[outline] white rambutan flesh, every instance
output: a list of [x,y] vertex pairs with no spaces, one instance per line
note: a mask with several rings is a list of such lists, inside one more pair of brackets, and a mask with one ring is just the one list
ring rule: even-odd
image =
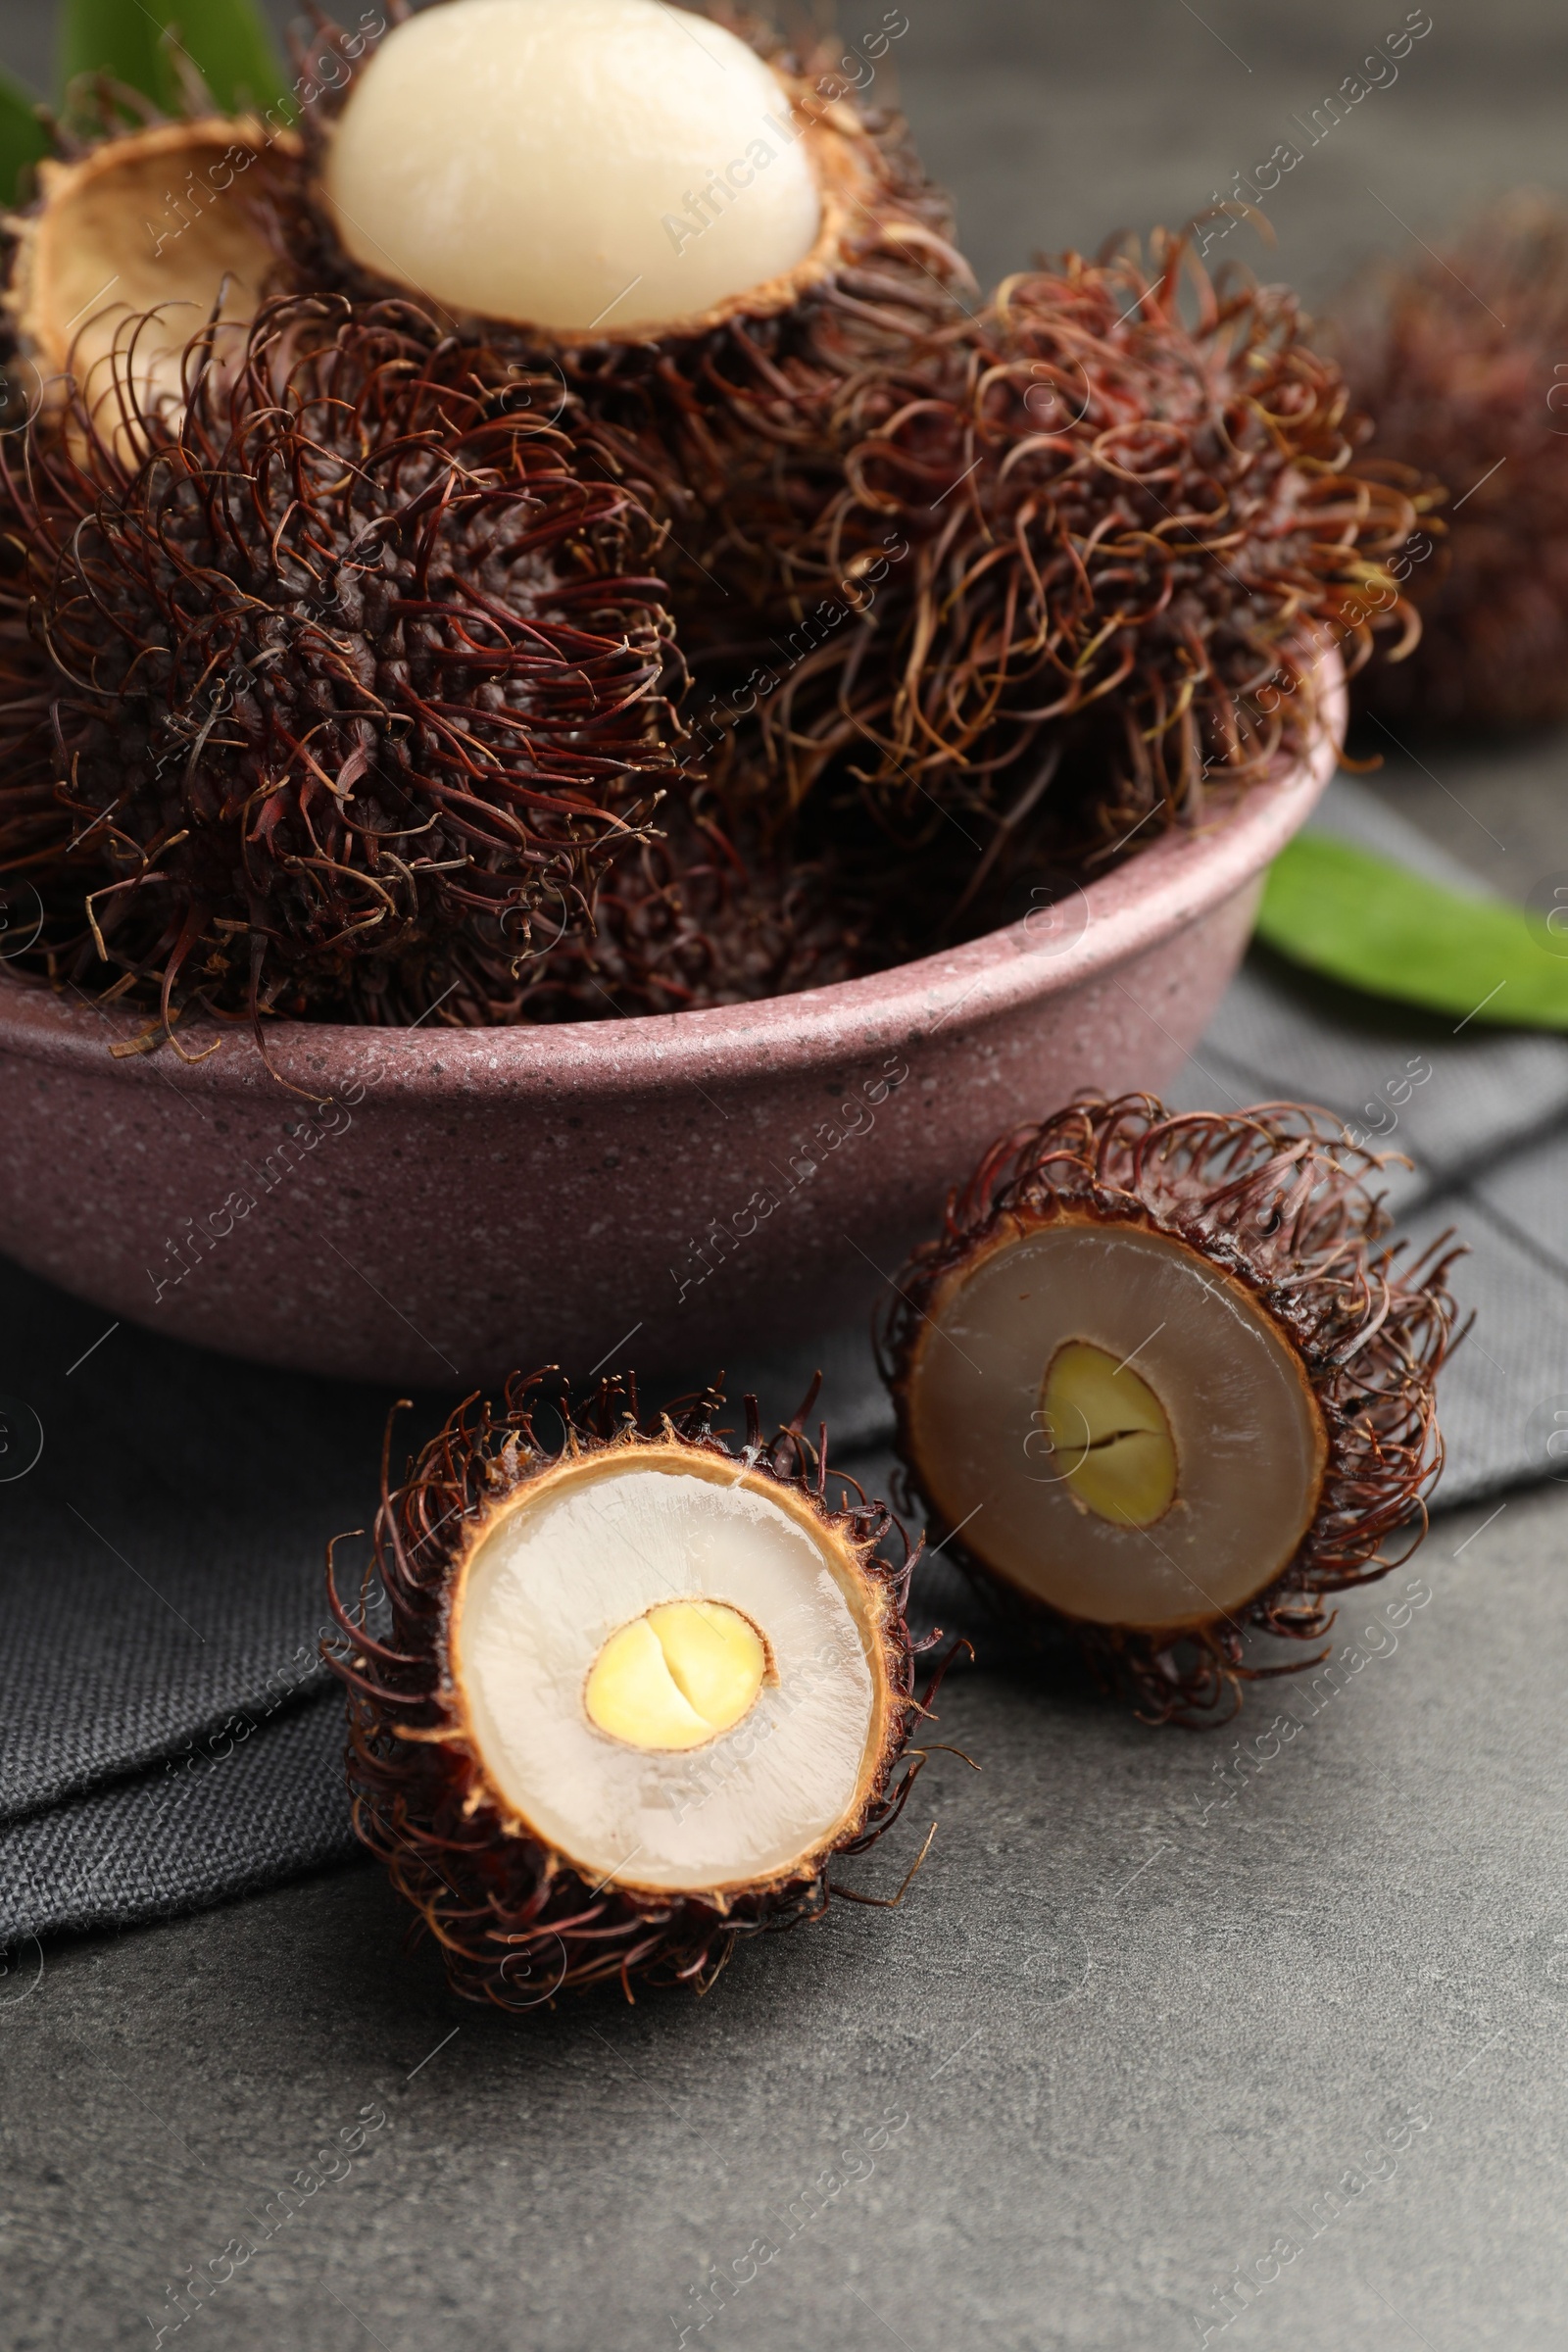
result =
[[450,1666],[472,1744],[490,1788],[518,1820],[587,1876],[678,1892],[743,1886],[784,1874],[832,1842],[860,1812],[885,1741],[888,1695],[868,1589],[851,1551],[829,1523],[778,1484],[725,1461],[656,1445],[569,1461],[526,1487],[485,1532],[467,1562],[455,1603]]
[[656,0],[452,0],[407,19],[388,35],[352,89],[333,131],[324,188],[340,240],[357,263],[456,310],[565,331],[624,332],[639,323],[686,319],[791,270],[812,251],[822,215],[811,159],[776,75],[724,27]]

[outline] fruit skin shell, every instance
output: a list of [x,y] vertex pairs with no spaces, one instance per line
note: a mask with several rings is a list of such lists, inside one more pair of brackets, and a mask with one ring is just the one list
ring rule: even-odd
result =
[[[38,196],[24,211],[6,218],[10,247],[3,302],[7,331],[39,371],[46,406],[61,406],[63,376],[83,351],[102,354],[105,336],[93,330],[100,313],[135,315],[166,302],[189,314],[189,325],[172,336],[175,351],[195,333],[225,275],[237,280],[222,302],[225,318],[264,294],[279,257],[278,213],[298,203],[303,144],[291,131],[270,134],[253,118],[203,117],[192,121],[155,122],[140,129],[107,136],[69,157],[46,157],[38,168]],[[168,197],[183,172],[202,186],[190,220]],[[84,249],[100,238],[99,260],[92,264]],[[86,302],[80,301],[82,264],[88,264]]]
[[1183,1242],[1244,1287],[1297,1355],[1322,1420],[1328,1451],[1316,1514],[1283,1572],[1237,1614],[1196,1621],[1176,1634],[1071,1620],[1001,1578],[935,1513],[930,1532],[950,1545],[1010,1630],[1030,1637],[1062,1630],[1075,1638],[1097,1678],[1148,1722],[1214,1726],[1239,1708],[1243,1682],[1309,1669],[1324,1653],[1259,1667],[1243,1662],[1247,1629],[1302,1643],[1319,1642],[1334,1621],[1327,1595],[1376,1579],[1399,1562],[1382,1555],[1384,1542],[1413,1521],[1419,1543],[1444,1453],[1433,1401],[1435,1377],[1455,1341],[1456,1308],[1446,1277],[1460,1250],[1445,1235],[1409,1266],[1396,1263],[1405,1245],[1381,1246],[1390,1220],[1361,1178],[1386,1162],[1350,1143],[1331,1113],[1273,1103],[1236,1114],[1169,1114],[1153,1097],[1130,1094],[1113,1101],[1085,1096],[1041,1123],[1001,1139],[949,1200],[942,1234],[917,1250],[897,1276],[877,1331],[878,1355],[898,1413],[898,1445],[910,1484],[920,1485],[910,1435],[909,1388],[933,1304],[950,1282],[1010,1237],[1064,1219],[1139,1227]]
[[42,420],[0,470],[13,515],[12,577],[1,585],[0,864],[41,886],[51,906],[47,945],[88,990],[116,971],[165,1017],[187,1001],[233,1019],[277,1009],[408,1021],[456,990],[463,1017],[481,1019],[527,960],[533,933],[586,927],[595,873],[645,824],[674,757],[665,676],[677,667],[646,514],[619,488],[578,471],[570,440],[475,384],[469,360],[407,305],[358,309],[339,298],[288,297],[267,306],[242,342],[197,337],[184,356],[191,396],[182,419],[145,413],[128,397],[112,449],[78,399],[79,452]]
[[[500,1409],[469,1396],[392,1487],[389,1423],[373,1549],[357,1611],[344,1603],[329,1558],[328,1603],[347,1645],[325,1645],[322,1655],[348,1690],[347,1771],[356,1832],[419,1917],[410,1935],[434,1935],[455,1992],[515,2011],[539,2006],[561,1992],[617,1980],[629,2001],[634,1983],[709,1989],[742,1936],[823,1916],[832,1858],[864,1851],[897,1820],[925,1757],[905,1750],[918,1702],[906,1605],[917,1549],[894,1566],[876,1553],[886,1534],[903,1534],[884,1506],[853,1500],[837,1511],[826,1503],[826,1452],[802,1438],[798,1419],[766,1446],[750,1397],[745,1448],[737,1455],[711,1425],[722,1400],[711,1391],[651,1429],[638,1422],[635,1392],[610,1380],[575,1413],[559,1373],[510,1380]],[[449,1667],[452,1610],[464,1565],[503,1509],[582,1455],[654,1447],[733,1463],[776,1486],[779,1501],[828,1533],[870,1602],[868,1619],[880,1650],[880,1739],[862,1773],[854,1817],[835,1841],[778,1878],[688,1895],[621,1884],[592,1886],[506,1804],[489,1783]],[[364,1598],[378,1578],[391,1607],[386,1639],[369,1633]],[[565,1433],[554,1451],[535,1435],[534,1416],[555,1407]]]

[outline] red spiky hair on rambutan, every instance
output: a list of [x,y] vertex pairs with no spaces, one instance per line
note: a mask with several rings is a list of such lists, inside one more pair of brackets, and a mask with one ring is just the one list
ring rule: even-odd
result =
[[644,835],[675,758],[677,666],[649,518],[625,490],[576,470],[568,432],[540,426],[525,386],[486,369],[407,305],[359,310],[340,298],[295,297],[269,305],[246,336],[211,329],[187,350],[181,406],[139,396],[131,329],[116,392],[36,424],[5,476],[13,514],[4,647],[8,669],[0,803],[0,869],[41,892],[49,969],[92,993],[133,997],[171,1024],[183,1009],[253,1020],[268,1012],[409,1021],[445,998],[455,1017],[478,1021],[544,939],[588,927],[595,879],[617,851]]

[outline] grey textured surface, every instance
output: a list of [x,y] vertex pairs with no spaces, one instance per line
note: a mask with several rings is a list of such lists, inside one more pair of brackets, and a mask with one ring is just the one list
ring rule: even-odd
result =
[[0,1266],[0,1391],[9,1395],[9,1428],[42,1433],[42,1455],[27,1473],[0,1484],[0,1611],[7,1633],[0,1658],[0,1823],[167,1753],[240,1709],[258,1721],[319,1680],[315,1639],[323,1619],[322,1560],[329,1536],[360,1524],[372,1497],[388,1396],[325,1383],[291,1382],[127,1328],[9,1265]]
[[[466,2346],[472,2352],[639,2352],[687,2345],[1063,2349],[1198,2345],[1236,2268],[1274,2278],[1223,2340],[1258,2352],[1491,2345],[1541,2352],[1561,2343],[1561,2114],[1568,2086],[1568,1899],[1562,1895],[1568,1770],[1559,1737],[1564,1503],[1549,1489],[1442,1527],[1412,1572],[1360,1598],[1332,1677],[1276,1690],[1246,1721],[1250,1766],[1225,1741],[1153,1735],[1067,1690],[975,1676],[953,1688],[942,1731],[984,1762],[980,1776],[938,1756],[925,1785],[943,1824],[928,1866],[897,1914],[837,1908],[822,1925],[744,1951],[708,1999],[596,2000],[514,2021],[453,2003],[429,1955],[403,1956],[399,1911],[375,1873],[343,1872],[152,1932],[15,1952],[0,1993],[8,2169],[8,2347],[145,2346],[191,2270],[228,2278],[189,2336],[245,2352]],[[924,1826],[914,1821],[854,1882],[891,1888]],[[354,2158],[340,2140],[367,2107],[387,2118]]]
[[[1066,1687],[973,1674],[952,1684],[942,1725],[985,1769],[938,1756],[924,1785],[943,1829],[903,1911],[835,1910],[821,1928],[745,1951],[706,2002],[598,2000],[514,2022],[455,2004],[375,1872],[352,1867],[145,1931],[10,1946],[0,1981],[0,2345],[139,2347],[174,2324],[179,2282],[233,2274],[171,2340],[305,2352],[378,2342],[392,2352],[633,2352],[684,2344],[1148,2352],[1223,2341],[1229,2352],[1376,2352],[1400,2344],[1552,2352],[1563,2341],[1561,2120],[1568,2074],[1568,1933],[1558,1693],[1568,1650],[1564,1498],[1549,1483],[1444,1519],[1414,1565],[1346,1614],[1332,1677],[1255,1694],[1235,1734],[1213,1741],[1145,1732]],[[215,1381],[205,1361],[121,1364],[91,1309],[33,1324],[6,1293],[0,1390],[36,1398],[53,1487],[3,1488],[9,1567],[47,1576],[56,1628],[11,1676],[8,1699],[31,1706],[26,1753],[0,1764],[7,1836],[35,1857],[73,1820],[75,1885],[130,1874],[166,1785],[106,1779],[117,1759],[182,1746],[249,1703],[257,1730],[180,1788],[205,1892],[242,1883],[247,1855],[223,1848],[225,1772],[264,1791],[270,1760],[329,1721],[321,1701],[270,1703],[249,1661],[310,1638],[321,1540],[362,1517],[381,1400]],[[1252,0],[1071,0],[1059,7],[914,0],[894,56],[931,165],[954,184],[982,274],[1123,223],[1181,220],[1269,149],[1405,12],[1340,0],[1293,13]],[[1561,17],[1542,0],[1463,1],[1283,186],[1268,270],[1319,293],[1369,252],[1435,234],[1473,195],[1527,176],[1568,188]],[[1423,1090],[1411,1217],[1446,1221],[1446,1182],[1505,1124],[1514,1149],[1462,1202],[1492,1309],[1453,1372],[1502,1445],[1490,1476],[1540,1476],[1568,1388],[1555,1287],[1568,1259],[1558,1047],[1484,1038]],[[1568,864],[1561,742],[1396,759],[1372,788],[1480,879],[1516,897]],[[1246,1098],[1277,1088],[1267,975],[1228,1008],[1210,1068]],[[131,1571],[154,1576],[147,1645],[88,1638]],[[7,0],[0,55],[37,77],[46,68],[48,6]],[[922,1827],[911,1820],[898,1846],[855,1866],[860,1886],[893,1886]],[[79,1643],[98,1705],[77,1706],[61,1636]],[[1382,1084],[1382,1037],[1345,1004]],[[79,1813],[18,1809],[89,1786]],[[211,1646],[176,1648],[172,1599]],[[1450,1079],[1462,1117],[1431,1125]]]
[[151,1919],[224,1899],[354,1853],[342,1778],[344,1713],[336,1692],[310,1702],[229,1711],[152,1768],[0,1825],[0,1942],[12,1950],[33,1935]]

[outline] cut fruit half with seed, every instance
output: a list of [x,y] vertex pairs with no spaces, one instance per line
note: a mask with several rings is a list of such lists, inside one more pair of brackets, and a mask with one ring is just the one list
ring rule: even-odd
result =
[[899,1275],[880,1345],[899,1412],[901,1452],[941,1532],[996,1591],[1073,1627],[1099,1668],[1156,1719],[1196,1719],[1237,1699],[1249,1627],[1307,1642],[1329,1625],[1327,1593],[1384,1572],[1384,1539],[1424,1521],[1424,1498],[1442,1463],[1432,1385],[1454,1333],[1446,1238],[1410,1268],[1378,1244],[1387,1220],[1359,1177],[1377,1158],[1350,1146],[1325,1114],[1277,1104],[1231,1116],[1170,1116],[1149,1097],[1082,1102],[993,1150],[950,1209],[946,1230]]
[[[793,1424],[765,1446],[750,1399],[747,1445],[737,1455],[712,1433],[713,1396],[677,1421],[642,1429],[612,1384],[579,1418],[542,1376],[513,1384],[500,1412],[468,1402],[381,1501],[374,1562],[392,1608],[384,1642],[333,1598],[350,1648],[333,1662],[349,1688],[355,1826],[439,1939],[456,1989],[519,2009],[605,1978],[710,1984],[741,1935],[823,1912],[830,1857],[863,1850],[897,1817],[923,1757],[902,1760],[916,1705],[904,1605],[912,1561],[890,1565],[877,1548],[894,1524],[880,1504],[828,1507],[823,1463]],[[559,1450],[537,1438],[533,1418],[552,1405],[565,1417]]]

